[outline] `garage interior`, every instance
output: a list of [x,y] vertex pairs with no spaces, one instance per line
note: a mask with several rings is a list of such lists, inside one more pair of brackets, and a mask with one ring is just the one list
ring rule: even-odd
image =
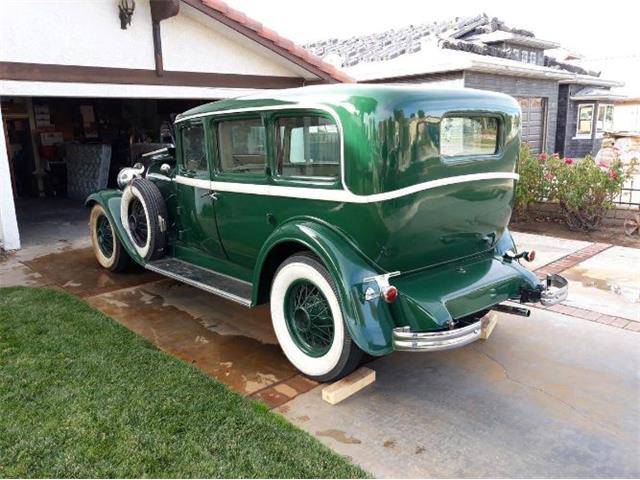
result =
[[204,99],[73,98],[49,97],[16,97],[2,96],[1,111],[18,224],[24,246],[43,244],[63,240],[72,240],[86,235],[87,213],[83,206],[84,198],[93,191],[116,186],[116,176],[121,168],[132,165],[141,154],[174,143],[172,125],[176,115],[188,109],[209,101]]

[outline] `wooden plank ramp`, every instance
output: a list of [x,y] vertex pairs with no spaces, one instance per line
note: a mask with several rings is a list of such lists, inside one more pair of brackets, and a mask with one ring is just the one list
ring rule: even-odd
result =
[[349,375],[334,383],[322,389],[322,399],[332,405],[336,404],[351,396],[364,388],[374,382],[376,378],[376,374],[374,370],[365,367],[361,367]]
[[492,311],[486,315],[482,318],[481,329],[481,339],[486,340],[489,338],[497,324],[497,314]]

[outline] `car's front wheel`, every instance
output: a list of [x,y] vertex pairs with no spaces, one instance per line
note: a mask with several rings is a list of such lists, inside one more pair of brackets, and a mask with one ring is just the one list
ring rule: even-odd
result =
[[120,242],[115,232],[112,224],[103,207],[99,204],[95,204],[91,211],[89,224],[91,241],[96,259],[101,266],[113,272],[120,272],[125,270],[130,264],[130,258]]
[[309,377],[324,382],[338,379],[353,371],[359,364],[363,353],[351,338],[345,325],[336,286],[328,271],[316,257],[310,254],[298,254],[288,258],[281,266],[276,273],[271,290],[271,314],[274,330],[284,354],[295,367]]

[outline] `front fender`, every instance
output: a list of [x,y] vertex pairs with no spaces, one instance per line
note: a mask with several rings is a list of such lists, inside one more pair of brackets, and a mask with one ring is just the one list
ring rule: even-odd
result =
[[294,242],[303,245],[317,255],[325,265],[336,284],[346,326],[352,338],[359,347],[368,354],[379,356],[392,351],[392,335],[394,324],[390,311],[386,303],[379,299],[365,302],[363,279],[380,274],[379,270],[359,252],[357,248],[342,235],[329,226],[314,220],[298,219],[279,226],[265,242],[259,255],[254,273],[254,283],[253,304],[258,302],[259,281],[265,281],[261,273],[272,251],[285,242]]
[[95,204],[99,204],[104,208],[105,212],[111,223],[115,228],[115,233],[121,244],[132,259],[144,267],[145,263],[144,259],[138,255],[125,230],[121,220],[120,213],[122,191],[114,189],[105,189],[91,194],[85,201],[85,207],[91,207]]

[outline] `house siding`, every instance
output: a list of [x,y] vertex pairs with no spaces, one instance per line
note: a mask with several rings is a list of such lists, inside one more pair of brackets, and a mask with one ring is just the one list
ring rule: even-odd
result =
[[[567,103],[566,130],[566,138],[564,142],[565,147],[563,153],[565,157],[583,157],[589,154],[596,154],[600,147],[602,142],[602,138],[596,138],[596,123],[599,103],[612,103],[610,102],[588,101],[571,101],[570,97],[586,86],[583,85],[568,85],[564,101]],[[591,138],[580,139],[575,137],[576,134],[578,107],[587,104],[594,104],[594,113],[592,121],[592,133]]]
[[485,73],[464,71],[464,83],[465,87],[494,91],[511,95],[515,97],[541,97],[546,99],[545,140],[545,151],[554,153],[556,144],[556,133],[558,109],[558,91],[559,87],[557,82],[553,80],[533,79]]

